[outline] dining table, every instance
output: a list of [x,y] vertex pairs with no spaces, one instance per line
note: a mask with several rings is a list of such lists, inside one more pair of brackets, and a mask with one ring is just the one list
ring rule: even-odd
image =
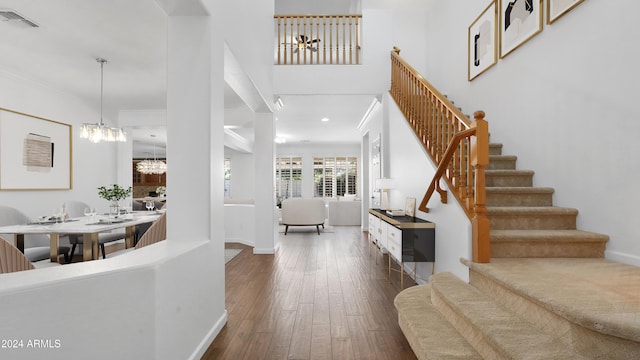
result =
[[52,262],[57,262],[60,237],[66,235],[83,235],[83,261],[96,260],[99,256],[98,233],[125,228],[125,248],[130,248],[134,246],[134,237],[136,225],[153,222],[160,217],[162,210],[155,211],[136,211],[115,217],[106,215],[88,216],[80,218],[72,218],[62,221],[48,218],[35,220],[26,224],[0,226],[0,234],[13,234],[14,244],[20,251],[24,252],[24,236],[38,234],[48,235],[50,239],[50,258]]

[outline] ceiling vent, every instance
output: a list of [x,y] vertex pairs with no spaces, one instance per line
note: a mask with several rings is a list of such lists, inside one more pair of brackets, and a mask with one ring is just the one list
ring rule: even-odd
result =
[[31,28],[39,27],[39,25],[19,14],[13,10],[9,9],[0,9],[0,20],[8,22],[11,24],[17,25],[21,27],[33,27]]

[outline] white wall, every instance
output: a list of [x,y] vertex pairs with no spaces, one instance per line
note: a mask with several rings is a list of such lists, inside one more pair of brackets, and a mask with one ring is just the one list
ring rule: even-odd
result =
[[[640,152],[640,144],[637,140],[640,124],[636,118],[637,89],[640,78],[637,65],[640,49],[636,45],[636,34],[620,24],[633,24],[640,5],[637,1],[622,0],[615,3],[619,11],[611,11],[609,2],[585,1],[551,25],[545,25],[542,32],[501,60],[492,68],[471,82],[467,82],[467,28],[486,6],[486,2],[467,0],[452,2],[427,0],[429,18],[424,20],[428,27],[424,42],[429,48],[424,74],[441,92],[446,93],[469,114],[480,108],[486,111],[492,141],[504,144],[503,153],[518,155],[518,168],[535,170],[534,185],[555,187],[554,204],[579,209],[578,228],[610,235],[606,257],[640,266],[640,244],[634,222],[627,220],[640,217],[640,209],[637,205],[640,193],[637,183],[640,171],[635,154]],[[408,56],[413,50],[408,48],[403,50]]]
[[248,199],[254,199],[255,189],[255,184],[254,155],[250,153],[242,153],[225,147],[225,157],[231,159],[231,182],[230,191],[232,199],[239,199],[243,200]]

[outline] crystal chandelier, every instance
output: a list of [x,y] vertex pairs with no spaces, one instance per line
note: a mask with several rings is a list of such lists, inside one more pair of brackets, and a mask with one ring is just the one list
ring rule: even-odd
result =
[[[153,143],[154,159],[152,160],[146,159],[137,163],[136,167],[137,171],[143,174],[164,174],[166,171],[166,163],[156,158],[155,143]],[[151,135],[152,139],[156,135]]]
[[98,143],[102,141],[111,142],[126,142],[126,134],[122,128],[111,128],[105,125],[102,118],[103,108],[103,68],[107,60],[100,58],[96,58],[97,62],[100,63],[101,69],[101,81],[100,104],[100,121],[95,124],[84,123],[80,130],[80,138],[87,139],[93,143]]

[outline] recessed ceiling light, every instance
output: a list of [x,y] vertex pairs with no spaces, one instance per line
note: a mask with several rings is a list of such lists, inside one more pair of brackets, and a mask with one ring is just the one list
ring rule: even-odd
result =
[[282,137],[276,137],[274,141],[276,142],[274,143],[281,144],[286,142],[286,139]]
[[329,120],[329,118],[325,118],[327,117],[323,118],[320,120],[323,122],[328,122]]

